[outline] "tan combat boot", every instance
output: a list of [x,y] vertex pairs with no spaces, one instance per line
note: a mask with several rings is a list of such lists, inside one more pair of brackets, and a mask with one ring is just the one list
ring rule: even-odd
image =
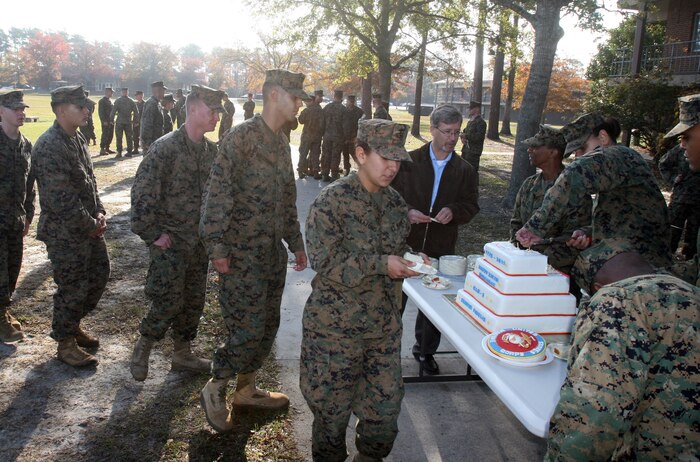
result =
[[97,348],[100,344],[99,340],[95,337],[87,333],[79,326],[77,329],[75,337],[78,346],[84,348]]
[[210,425],[216,432],[221,433],[230,432],[233,428],[233,423],[230,410],[228,407],[226,399],[226,391],[229,379],[216,379],[212,378],[207,383],[202,390],[200,394],[200,399],[203,410],[204,409],[207,420]]
[[75,337],[69,337],[60,341],[59,340],[57,355],[58,359],[63,362],[74,367],[81,367],[99,364],[97,358],[86,352],[79,347],[76,342]]
[[190,342],[174,340],[174,349],[171,368],[176,371],[187,371],[203,373],[210,373],[211,369],[211,362],[212,361],[196,357],[192,352]]
[[256,372],[244,374],[239,373],[237,379],[237,385],[233,397],[233,404],[236,406],[247,407],[270,410],[279,409],[288,406],[289,400],[285,394],[258,389],[255,385]]
[[9,314],[6,310],[0,318],[0,340],[4,343],[12,343],[24,339],[24,335],[21,329],[20,323]]
[[131,357],[130,368],[131,373],[134,379],[138,381],[143,381],[147,378],[148,372],[148,364],[150,353],[154,343],[153,341],[142,336],[141,335],[136,343]]

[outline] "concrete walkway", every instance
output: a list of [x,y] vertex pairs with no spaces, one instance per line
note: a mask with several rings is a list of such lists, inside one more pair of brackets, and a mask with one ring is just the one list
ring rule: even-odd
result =
[[[431,384],[405,384],[406,392],[399,421],[399,434],[391,454],[386,460],[406,462],[529,461],[541,460],[545,450],[545,441],[529,433],[491,391],[481,381]],[[282,302],[282,320],[276,343],[276,355],[281,368],[282,390],[290,396],[297,443],[307,459],[311,461],[311,428],[313,418],[299,389],[299,361],[301,337],[301,318],[304,304],[311,291],[310,283],[315,273],[310,268],[299,273],[290,269],[287,274],[286,286]],[[405,375],[417,375],[417,364],[411,353],[417,307],[410,301],[403,318],[405,328],[402,343],[402,363]],[[305,220],[311,203],[326,183],[308,178],[297,180],[297,206],[303,233]],[[438,357],[442,373],[465,373],[466,363],[456,354]],[[351,455],[355,454],[354,437],[354,417],[348,428],[348,449]],[[292,146],[293,163],[296,168],[298,156],[297,148]],[[443,340],[440,350],[453,350],[452,346]]]

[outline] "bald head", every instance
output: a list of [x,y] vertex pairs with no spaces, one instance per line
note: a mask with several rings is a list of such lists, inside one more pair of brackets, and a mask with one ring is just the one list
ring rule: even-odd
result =
[[594,279],[593,286],[593,294],[602,287],[602,286],[635,276],[650,274],[654,274],[656,271],[641,255],[635,252],[621,253],[613,257],[605,263],[597,273]]

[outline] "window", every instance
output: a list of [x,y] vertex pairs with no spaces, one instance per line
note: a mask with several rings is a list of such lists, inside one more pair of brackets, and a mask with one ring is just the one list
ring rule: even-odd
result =
[[700,13],[695,13],[693,21],[692,40],[691,48],[693,52],[700,52]]

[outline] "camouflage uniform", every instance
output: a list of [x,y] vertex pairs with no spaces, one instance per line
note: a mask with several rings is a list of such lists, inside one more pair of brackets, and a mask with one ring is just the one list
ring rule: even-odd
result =
[[[536,210],[540,207],[547,192],[555,182],[555,180],[547,181],[540,172],[526,179],[517,194],[512,216],[510,222],[510,240],[515,242],[515,234],[530,218]],[[570,210],[570,214],[565,216],[548,231],[544,238],[559,237],[570,237],[575,230],[590,226],[591,220],[592,202],[589,195],[585,195],[581,200],[581,206]],[[544,247],[536,249],[548,256],[549,264],[568,275],[578,254],[577,250],[568,246],[563,242],[554,242]]]
[[[140,334],[152,340],[161,340],[170,326],[173,331],[173,339],[191,342],[196,336],[200,317],[204,306],[208,261],[206,253],[198,235],[201,204],[209,172],[217,151],[216,144],[206,138],[200,144],[189,140],[184,126],[162,137],[152,144],[149,155],[139,165],[131,192],[131,228],[149,247],[150,263],[144,291],[152,303],[140,326]],[[152,243],[163,233],[169,234],[173,245],[165,251]]]
[[299,125],[298,121],[295,116],[295,118],[294,119],[285,123],[281,128],[282,133],[284,134],[288,141],[288,143],[291,139],[291,131],[292,131],[297,129]]
[[162,111],[163,117],[163,134],[167,134],[172,132],[173,130],[173,120],[171,116],[171,112],[163,107]]
[[378,119],[389,120],[389,121],[393,120],[384,106],[382,105],[375,110],[373,117],[374,119]]
[[321,175],[328,176],[330,171],[331,176],[335,178],[339,177],[339,166],[342,153],[344,138],[343,120],[347,111],[340,101],[334,101],[323,107],[324,125],[325,128],[323,138],[321,166]]
[[52,266],[54,279],[57,289],[54,295],[54,310],[51,336],[58,341],[74,336],[82,318],[96,308],[109,278],[110,264],[104,237],[92,237],[88,235],[99,227],[96,218],[98,213],[106,214],[105,209],[100,200],[91,160],[85,139],[79,132],[72,136],[61,128],[57,122],[38,138],[32,153],[32,165],[38,186],[41,212],[36,237],[45,243]]
[[[300,364],[300,388],[314,416],[312,448],[314,461],[343,461],[347,456],[345,435],[351,411],[358,417],[356,444],[358,451],[365,456],[379,459],[388,455],[398,432],[397,421],[404,393],[400,360],[401,336],[401,302],[402,280],[388,277],[388,256],[401,255],[409,249],[406,241],[410,228],[406,203],[392,187],[386,187],[372,194],[362,185],[356,173],[339,180],[323,190],[311,206],[306,223],[306,240],[311,265],[317,273],[312,282],[312,292],[306,303],[303,316],[303,333]],[[399,143],[402,150],[409,126],[373,120],[361,125],[359,138],[373,144]],[[403,149],[403,156],[392,160],[411,160]]]
[[176,101],[173,111],[175,115],[173,118],[173,121],[176,122],[177,128],[179,128],[185,123],[186,115],[185,106],[186,98],[182,97]]
[[139,114],[135,114],[133,122],[133,152],[137,154],[140,146],[140,134],[141,120],[143,113],[146,100],[136,101],[135,103]]
[[700,226],[700,172],[691,172],[683,149],[678,145],[663,155],[659,163],[659,170],[665,181],[674,187],[668,208],[671,227],[671,251],[675,252],[685,227],[684,254],[689,258],[694,256],[697,251],[695,240]]
[[321,105],[315,102],[305,108],[299,116],[298,122],[304,125],[302,132],[299,150],[299,159],[298,170],[306,174],[315,175],[319,173],[319,160],[321,148],[321,142],[324,130],[324,119]]
[[254,116],[255,102],[253,101],[247,101],[243,104],[244,116],[244,120],[248,120]]
[[546,461],[568,460],[696,460],[700,450],[698,427],[700,420],[700,375],[697,368],[700,363],[700,290],[669,275],[653,274],[632,277],[604,286],[578,312],[569,360],[567,377],[562,387],[559,401],[551,420]]
[[141,129],[140,136],[144,151],[157,139],[163,135],[164,124],[163,113],[163,109],[158,99],[153,96],[151,96],[145,103],[141,118]]
[[462,152],[462,157],[474,167],[477,172],[479,171],[480,158],[482,154],[487,127],[486,123],[480,114],[478,114],[471,120],[467,124],[462,133],[462,139],[463,143]]
[[112,117],[113,104],[110,98],[104,95],[98,102],[98,114],[102,128],[102,132],[100,144],[101,149],[105,150],[109,149],[114,136],[114,125]]
[[601,240],[611,238],[622,238],[628,240],[634,248],[654,266],[665,267],[670,265],[668,214],[665,201],[645,160],[636,152],[624,146],[615,145],[608,147],[599,147],[577,159],[567,166],[545,195],[541,205],[523,227],[540,237],[548,236],[564,217],[575,215],[586,204],[588,195],[597,194],[593,207],[592,230],[593,244]]
[[134,100],[127,96],[120,96],[115,102],[109,120],[113,120],[116,114],[115,130],[116,138],[116,144],[117,152],[121,153],[123,148],[122,139],[124,134],[126,138],[127,148],[127,152],[132,152],[133,148],[132,125],[134,121],[138,119],[139,115],[138,109]]
[[79,130],[86,140],[89,146],[90,139],[91,141],[92,139],[95,144],[96,142],[96,137],[94,123],[93,119],[93,115],[94,107],[90,112],[87,125],[79,128]]
[[258,370],[269,353],[279,325],[281,300],[286,274],[287,252],[281,240],[285,240],[292,252],[304,250],[296,209],[296,192],[289,143],[282,133],[273,133],[259,115],[233,127],[223,140],[211,170],[208,188],[203,207],[200,232],[211,260],[230,257],[230,273],[222,274],[219,298],[223,315],[229,334],[224,344],[215,351],[211,374],[217,379],[229,378],[238,373],[249,373]]
[[347,105],[343,120],[344,130],[343,156],[343,161],[345,172],[348,173],[351,167],[350,158],[354,156],[355,144],[357,133],[359,120],[364,116],[364,111],[360,108],[356,106],[351,106]]
[[235,106],[233,102],[229,99],[224,101],[223,108],[224,106],[225,113],[222,114],[220,122],[218,136],[219,140],[223,139],[225,132],[231,128],[233,124],[233,119],[235,111]]
[[[8,137],[0,125],[0,317],[4,317],[17,281],[20,271],[23,253],[23,240],[25,224],[31,223],[34,213],[34,203],[35,195],[33,174],[30,174],[32,144],[22,133],[17,140],[13,140]],[[19,103],[23,104],[20,96]]]

